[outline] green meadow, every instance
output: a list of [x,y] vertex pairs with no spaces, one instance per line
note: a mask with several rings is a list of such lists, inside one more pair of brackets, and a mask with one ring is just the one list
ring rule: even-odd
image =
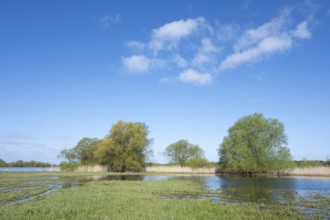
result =
[[[329,208],[330,200],[319,195],[313,198],[313,203],[307,200],[293,201],[282,203],[265,203],[245,202],[237,203],[224,199],[213,199],[216,198],[226,198],[226,195],[205,189],[203,185],[195,181],[182,180],[145,181],[95,180],[102,176],[109,175],[109,173],[97,173],[95,177],[89,177],[90,173],[7,173],[1,172],[0,177],[0,219],[295,219],[308,218],[323,219],[329,218],[330,214]],[[14,202],[31,197],[35,199],[16,203]],[[63,187],[46,194],[49,190],[60,186]]]

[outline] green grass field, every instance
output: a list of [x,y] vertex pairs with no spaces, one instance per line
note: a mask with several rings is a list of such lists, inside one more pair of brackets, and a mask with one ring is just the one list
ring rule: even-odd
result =
[[[222,201],[215,201],[206,196],[196,197],[190,195],[203,195],[207,194],[203,186],[195,182],[187,180],[141,181],[109,181],[105,180],[97,181],[82,181],[82,184],[72,184],[72,180],[85,180],[87,173],[0,173],[0,219],[298,219],[306,216],[302,210],[286,204],[240,203],[240,204],[227,203]],[[67,188],[62,188],[32,200],[14,204],[9,203],[15,200],[21,199],[47,191],[50,188],[60,183],[69,184]],[[312,215],[308,218],[319,218],[321,215]],[[326,201],[324,205],[329,205],[329,201]],[[96,175],[105,175],[103,172]],[[189,195],[183,198],[182,195]]]

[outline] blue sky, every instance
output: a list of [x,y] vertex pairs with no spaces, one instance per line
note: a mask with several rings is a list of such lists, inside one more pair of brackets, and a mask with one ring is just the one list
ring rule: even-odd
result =
[[149,137],[153,139],[154,162],[168,162],[161,154],[168,145],[180,139],[186,139],[204,149],[206,158],[212,161],[218,161],[217,149],[230,126],[241,117],[255,113],[262,113],[268,118],[275,118],[284,123],[289,140],[288,144],[294,159],[330,159],[330,62],[329,58],[330,44],[330,5],[328,1],[263,1],[259,0],[233,1],[126,1],[30,1],[2,0],[0,4],[0,157],[8,162],[20,159],[44,161],[58,163],[57,155],[63,148],[71,148],[83,137],[103,138],[114,123],[120,120],[146,123],[150,131]]

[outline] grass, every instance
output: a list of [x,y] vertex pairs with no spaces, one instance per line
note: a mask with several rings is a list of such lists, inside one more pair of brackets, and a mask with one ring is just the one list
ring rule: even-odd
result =
[[[191,195],[204,195],[209,193],[197,182],[186,180],[142,181],[92,181],[86,182],[78,187],[64,188],[55,191],[51,193],[26,202],[10,205],[0,204],[0,219],[298,219],[304,217],[304,211],[294,205],[290,205],[278,203],[271,204],[257,203],[230,203],[218,201],[214,201],[207,196],[197,197],[199,199],[192,199]],[[3,190],[10,187],[19,189],[23,187],[36,187],[40,189],[50,183],[55,184],[61,181],[72,181],[72,179],[83,179],[91,173],[0,173],[0,194],[2,199],[4,194]],[[329,207],[329,200],[319,195],[315,200],[319,200],[325,207]],[[318,218],[324,216],[323,212],[316,215],[307,216],[310,218]],[[96,175],[109,175],[109,173],[99,173]],[[9,197],[6,197],[5,201],[10,201]],[[309,205],[316,204],[305,201]],[[30,195],[31,191],[22,196]]]

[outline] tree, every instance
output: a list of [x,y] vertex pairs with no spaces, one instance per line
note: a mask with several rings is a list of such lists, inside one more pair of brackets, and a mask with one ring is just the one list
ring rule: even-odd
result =
[[164,154],[173,162],[175,163],[179,163],[181,167],[184,166],[188,159],[193,158],[202,158],[204,154],[203,150],[197,145],[195,145],[190,143],[186,140],[180,140],[166,147]]
[[308,160],[304,159],[299,163],[299,167],[305,168],[306,167],[321,167],[323,166],[322,161],[316,160]]
[[7,165],[7,164],[4,160],[0,159],[0,167],[6,167]]
[[64,164],[65,166],[74,167],[73,165],[75,164],[88,165],[92,165],[97,163],[96,159],[94,155],[100,141],[98,139],[94,138],[82,138],[73,149],[65,149],[61,151],[59,157],[65,158],[67,160]]
[[148,130],[145,124],[141,123],[126,122],[120,121],[113,125],[108,135],[100,142],[99,147],[96,152],[99,163],[109,165],[112,171],[119,171],[124,172],[129,170],[134,171],[140,170],[144,165],[149,152],[149,145],[151,142],[151,140],[147,138],[148,134]]
[[257,173],[265,173],[271,171],[278,171],[293,166],[289,149],[286,147],[287,143],[287,137],[284,130],[284,125],[276,119],[267,119],[261,114],[255,114],[246,116],[238,120],[228,131],[228,136],[225,137],[219,149],[220,163],[222,170],[229,172],[240,172],[256,174]]

